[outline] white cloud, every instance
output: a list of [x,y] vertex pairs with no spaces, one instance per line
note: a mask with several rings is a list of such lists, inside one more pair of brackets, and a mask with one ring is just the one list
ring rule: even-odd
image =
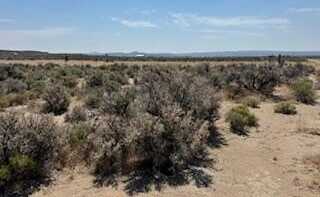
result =
[[288,11],[288,12],[293,13],[320,13],[320,8],[290,8]]
[[134,28],[158,28],[158,25],[155,24],[148,21],[138,20],[133,20],[121,19],[114,17],[110,19],[115,22],[118,22],[123,25],[127,27]]
[[30,29],[26,29],[10,30],[0,30],[0,35],[14,36],[17,37],[31,36],[42,37],[50,37],[63,36],[68,34],[72,34],[73,30],[73,28],[59,27],[53,27],[51,28]]
[[220,27],[240,27],[244,26],[253,27],[275,26],[282,25],[289,25],[290,21],[289,20],[285,18],[265,17],[248,17],[244,16],[230,17],[225,17],[205,16],[201,16],[194,14],[189,14],[173,13],[175,14],[171,14],[172,22],[176,24],[180,25],[184,27],[189,27],[193,25],[202,25]]

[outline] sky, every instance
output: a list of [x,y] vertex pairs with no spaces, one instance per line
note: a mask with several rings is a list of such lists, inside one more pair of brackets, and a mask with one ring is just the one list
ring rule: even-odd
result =
[[31,0],[0,0],[0,49],[38,50],[53,52],[123,52],[140,51],[152,53],[169,52],[178,52],[232,51],[245,50],[277,50],[300,51],[320,51],[320,0],[156,0]]

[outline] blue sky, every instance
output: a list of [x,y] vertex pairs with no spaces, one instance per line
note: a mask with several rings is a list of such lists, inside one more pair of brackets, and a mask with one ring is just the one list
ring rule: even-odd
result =
[[187,0],[117,0],[112,1],[104,0],[0,0],[0,49],[23,49],[42,50],[54,52],[113,52],[117,51],[174,52],[224,51],[237,50],[316,50],[320,51],[320,0]]

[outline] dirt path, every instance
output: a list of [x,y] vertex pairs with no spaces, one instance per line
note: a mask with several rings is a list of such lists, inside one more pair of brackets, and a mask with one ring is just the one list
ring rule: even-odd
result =
[[[319,190],[317,191],[310,189],[309,186],[312,182],[312,172],[308,170],[303,162],[305,157],[320,154],[320,136],[310,134],[309,131],[315,131],[319,132],[320,126],[320,106],[314,106],[298,105],[298,115],[292,116],[287,116],[273,113],[273,104],[265,103],[258,109],[253,110],[259,119],[260,126],[256,131],[252,131],[248,137],[243,137],[233,134],[228,131],[228,126],[224,123],[223,114],[234,105],[230,103],[223,103],[221,111],[222,119],[217,122],[218,126],[227,144],[219,148],[211,150],[211,154],[217,159],[216,169],[211,171],[214,175],[214,182],[210,188],[198,188],[192,185],[181,186],[176,188],[166,188],[159,192],[155,191],[137,196],[175,196],[182,197],[186,196],[190,197],[203,196],[234,197],[316,197],[320,196]],[[93,178],[85,170],[80,172],[63,173],[58,176],[56,182],[48,188],[44,188],[32,196],[37,197],[47,196],[52,197],[64,196],[75,197],[85,197],[89,196],[108,197],[114,197],[127,196],[120,185],[117,189],[108,187],[102,188],[97,188],[92,185]]]

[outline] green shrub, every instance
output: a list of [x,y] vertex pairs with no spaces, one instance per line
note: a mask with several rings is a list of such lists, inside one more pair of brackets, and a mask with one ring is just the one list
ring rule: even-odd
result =
[[87,82],[88,86],[91,87],[96,87],[103,86],[106,76],[105,75],[102,71],[97,71],[93,73],[92,72],[91,76],[88,77]]
[[13,172],[17,175],[25,175],[23,176],[29,175],[30,177],[30,175],[34,176],[37,169],[37,165],[35,161],[29,157],[30,156],[19,154],[17,154],[9,158],[9,164]]
[[255,91],[264,94],[271,94],[274,88],[280,81],[280,74],[279,69],[277,65],[267,64],[263,65],[253,64],[241,64],[237,65],[226,66],[222,68],[220,67],[216,68],[218,73],[219,71],[223,77],[224,83],[228,86],[236,86],[240,90],[247,89],[245,90]]
[[0,108],[5,108],[17,106],[23,105],[27,103],[29,99],[28,97],[28,93],[25,93],[21,94],[10,94],[2,96],[0,96]]
[[19,93],[25,91],[27,88],[27,84],[26,84],[20,80],[10,78],[0,83],[0,89],[1,87],[0,94],[2,94]]
[[227,99],[233,100],[237,100],[244,97],[246,93],[246,90],[245,90],[237,85],[238,84],[228,84],[224,89],[224,94]]
[[89,93],[88,91],[85,99],[85,104],[88,108],[92,109],[96,109],[99,108],[102,101],[102,97],[101,93],[100,93],[96,91],[90,91]]
[[0,96],[0,109],[4,109],[10,106],[10,102],[7,96]]
[[29,86],[30,90],[35,93],[35,94],[40,95],[45,92],[47,81],[31,81],[33,82],[28,82],[30,83]]
[[248,107],[241,105],[242,106],[235,107],[230,110],[227,115],[226,120],[230,125],[231,131],[232,131],[239,134],[245,134],[247,133],[247,129],[251,127],[256,127],[257,125],[257,121],[258,121],[254,114],[249,111]]
[[131,89],[122,89],[122,90],[118,92],[106,93],[104,94],[101,106],[101,110],[105,113],[113,114],[118,115],[125,117],[129,117],[130,116],[132,112],[130,106],[130,104],[134,101],[135,97],[135,90],[130,88]]
[[311,104],[315,103],[316,98],[316,94],[313,88],[313,83],[311,80],[305,79],[301,79],[299,80],[293,84],[292,89],[297,100],[298,101],[307,104]]
[[[137,82],[137,86],[133,91],[127,88],[109,95],[105,95],[102,107],[103,111],[108,114],[97,120],[95,131],[89,133],[88,139],[91,149],[90,157],[88,157],[95,169],[95,174],[98,182],[109,183],[116,181],[118,176],[132,174],[139,172],[149,176],[150,180],[160,184],[164,183],[172,177],[178,177],[195,178],[194,176],[190,176],[193,172],[194,166],[203,167],[207,164],[208,158],[207,144],[210,133],[209,127],[213,126],[218,114],[218,99],[214,90],[208,81],[204,78],[200,77],[188,78],[190,75],[184,72],[179,73],[175,72],[159,70],[151,67],[148,71],[141,73],[141,79]],[[211,180],[210,176],[206,176],[200,184],[206,185]],[[196,174],[202,178],[206,173],[201,170]],[[131,107],[135,107],[135,113],[130,113]]]
[[5,196],[25,196],[34,189],[37,185],[51,176],[51,173],[55,166],[55,162],[57,158],[59,151],[58,152],[59,145],[56,127],[52,120],[47,117],[36,115],[20,115],[8,113],[1,113],[0,118],[0,192]]
[[87,142],[87,138],[91,129],[90,125],[87,124],[89,123],[81,122],[83,123],[78,123],[72,126],[70,132],[68,140],[71,147],[75,147],[80,146],[86,143]]
[[104,91],[111,93],[109,92],[115,92],[120,90],[121,86],[121,84],[116,81],[110,80],[108,80],[104,82],[104,86],[103,87]]
[[64,160],[65,166],[71,167],[75,167],[79,165],[80,164],[91,164],[91,161],[89,157],[93,153],[92,144],[89,143],[89,135],[95,132],[95,124],[94,126],[95,121],[91,122],[92,121],[87,121],[85,122],[80,122],[70,125],[67,126],[65,132],[67,134],[65,138],[66,139],[65,144],[67,144],[63,147],[65,155],[63,156],[65,156]]
[[69,99],[69,95],[66,92],[63,86],[58,85],[54,85],[49,87],[48,87],[44,95],[43,96],[45,103],[43,111],[47,113],[53,113],[56,115],[60,115],[66,112],[70,103]]
[[250,97],[247,97],[242,100],[242,104],[249,107],[254,108],[259,108],[259,106],[261,102],[259,98],[252,96],[248,96]]
[[128,84],[128,77],[124,74],[126,73],[116,72],[112,72],[108,75],[108,79],[112,81],[114,81],[122,85]]
[[8,94],[8,99],[11,107],[12,106],[17,106],[26,104],[28,100],[28,98],[26,98],[24,94],[10,94],[9,96]]
[[71,89],[76,87],[78,83],[78,81],[76,77],[70,76],[66,76],[62,78],[62,82],[63,86],[68,87],[66,88],[71,88]]
[[297,114],[297,111],[295,105],[292,104],[288,102],[281,102],[283,103],[278,103],[280,104],[275,105],[274,110],[275,113],[279,113],[288,115],[292,115]]
[[6,183],[10,181],[11,177],[11,172],[9,166],[5,165],[1,165],[3,166],[0,166],[0,188],[6,184]]
[[85,109],[81,106],[76,106],[71,110],[72,111],[66,114],[65,119],[67,122],[76,123],[84,121],[88,120],[87,119],[87,113],[86,109]]
[[3,81],[9,78],[18,79],[19,79],[23,78],[23,68],[21,67],[25,67],[23,65],[15,64],[11,65],[9,64],[1,64],[0,67],[0,81]]
[[307,76],[310,74],[315,72],[315,68],[312,66],[299,63],[292,65],[286,65],[282,68],[281,75],[282,73],[281,79],[283,82],[291,84],[295,80],[299,78]]

